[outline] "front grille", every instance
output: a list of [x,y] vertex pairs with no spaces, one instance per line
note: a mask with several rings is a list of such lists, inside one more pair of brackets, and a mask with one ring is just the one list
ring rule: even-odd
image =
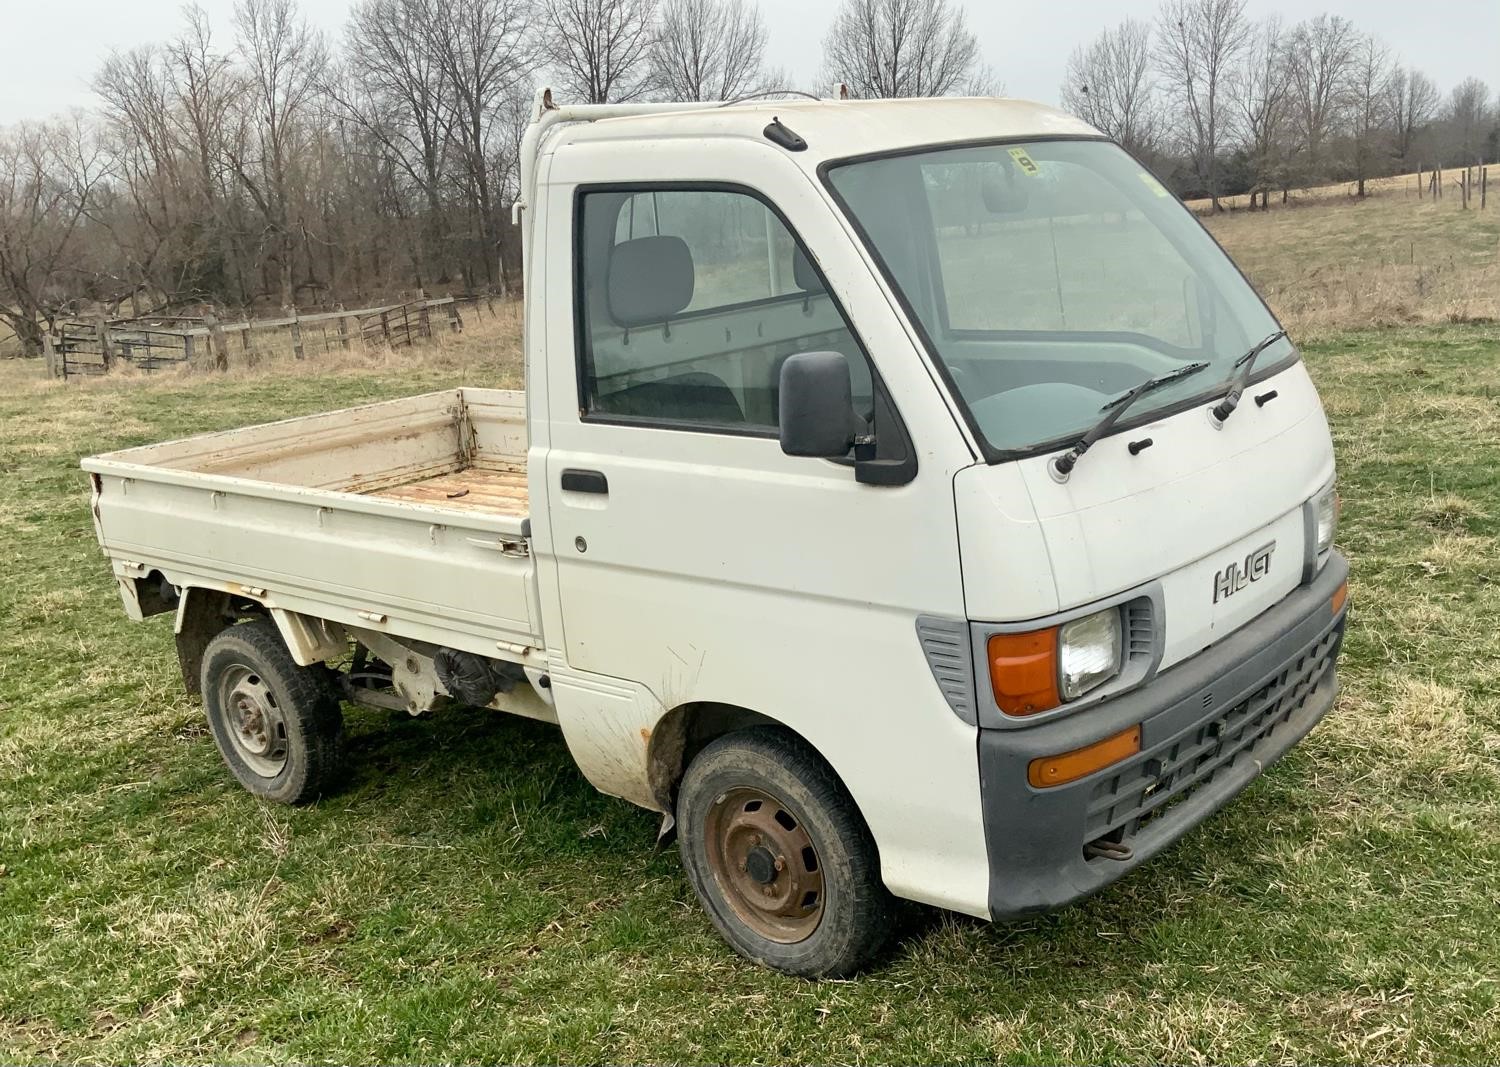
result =
[[[1341,633],[1335,627],[1255,692],[1228,709],[1199,722],[1095,784],[1090,798],[1084,841],[1124,843],[1214,779],[1215,775],[1249,756],[1295,714],[1332,665]],[[1212,703],[1212,693],[1204,693],[1205,707]]]

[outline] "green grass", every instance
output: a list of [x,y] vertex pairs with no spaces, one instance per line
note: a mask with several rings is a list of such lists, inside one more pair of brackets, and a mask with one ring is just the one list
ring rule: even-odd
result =
[[308,809],[266,808],[230,782],[194,703],[182,695],[167,620],[127,623],[92,535],[80,454],[468,380],[514,382],[514,370],[488,361],[404,371],[398,361],[334,374],[43,385],[9,371],[0,393],[0,646],[0,1061],[1057,1061],[1482,1061],[1500,1045],[1500,646],[1500,326],[1470,325],[1340,335],[1307,350],[1337,435],[1355,608],[1336,713],[1266,777],[1189,839],[1106,892],[1065,912],[1000,927],[911,907],[885,963],[858,981],[811,984],[743,964],[713,935],[670,851],[653,852],[656,818],[590,789],[552,727],[496,715],[453,711],[422,721],[351,709],[353,777],[347,790]]

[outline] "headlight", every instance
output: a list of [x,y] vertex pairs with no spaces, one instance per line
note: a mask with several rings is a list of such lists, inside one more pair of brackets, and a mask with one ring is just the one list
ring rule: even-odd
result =
[[1335,483],[1330,483],[1314,500],[1314,507],[1316,530],[1316,556],[1321,557],[1332,548],[1338,522],[1340,507]]
[[1059,631],[1059,661],[1062,698],[1066,701],[1078,698],[1116,675],[1120,668],[1122,641],[1119,608],[1110,608],[1064,624]]
[[1025,716],[1048,711],[1089,692],[1120,673],[1122,644],[1120,607],[1113,607],[1059,625],[1033,631],[996,633],[988,638],[986,647],[991,683],[997,706],[1008,716]]

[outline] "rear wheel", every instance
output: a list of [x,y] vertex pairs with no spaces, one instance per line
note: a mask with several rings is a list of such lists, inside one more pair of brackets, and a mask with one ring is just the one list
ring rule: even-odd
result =
[[342,714],[320,668],[297,665],[271,620],[258,620],[226,628],[209,643],[202,662],[202,692],[210,728],[226,764],[239,782],[252,793],[272,801],[291,804],[307,802],[329,789],[338,777],[342,762]]
[[796,737],[775,727],[757,727],[718,738],[694,759],[682,781],[678,802],[679,842],[684,865],[702,905],[723,936],[744,956],[780,971],[806,977],[840,976],[856,971],[874,956],[888,936],[892,921],[892,900],[880,880],[876,847],[846,790],[816,752]]

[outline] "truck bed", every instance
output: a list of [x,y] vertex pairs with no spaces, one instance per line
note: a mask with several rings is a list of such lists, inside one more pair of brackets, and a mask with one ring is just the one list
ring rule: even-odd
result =
[[450,509],[484,511],[500,514],[525,517],[527,508],[527,480],[524,470],[490,469],[478,467],[468,467],[427,478],[372,491],[372,495]]
[[500,658],[522,659],[540,644],[529,553],[524,395],[517,392],[462,388],[112,452],[82,461],[94,478],[98,537],[122,582],[159,573],[174,585],[216,588],[256,596],[269,606]]

